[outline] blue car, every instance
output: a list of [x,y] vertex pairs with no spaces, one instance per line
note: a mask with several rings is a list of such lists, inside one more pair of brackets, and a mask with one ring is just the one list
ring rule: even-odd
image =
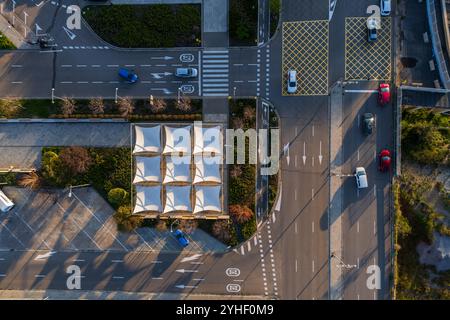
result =
[[122,69],[119,69],[119,76],[124,79],[127,80],[128,83],[133,83],[137,82],[138,78],[137,74],[130,70],[124,68],[120,68]]
[[182,247],[185,247],[189,245],[189,241],[186,237],[184,233],[179,229],[177,229],[174,233],[175,236],[177,240]]

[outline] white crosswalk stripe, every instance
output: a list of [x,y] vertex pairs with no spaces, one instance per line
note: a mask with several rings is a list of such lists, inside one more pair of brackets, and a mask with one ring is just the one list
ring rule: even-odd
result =
[[227,97],[229,94],[229,59],[228,50],[206,50],[202,52],[202,75],[201,79],[203,90],[203,96]]

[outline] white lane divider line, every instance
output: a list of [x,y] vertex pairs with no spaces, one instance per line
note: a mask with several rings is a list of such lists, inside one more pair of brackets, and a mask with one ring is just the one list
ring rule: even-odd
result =
[[121,279],[125,279],[124,278],[123,276],[114,276],[111,278],[119,280]]
[[247,243],[247,249],[249,253],[251,250],[251,244],[249,240]]

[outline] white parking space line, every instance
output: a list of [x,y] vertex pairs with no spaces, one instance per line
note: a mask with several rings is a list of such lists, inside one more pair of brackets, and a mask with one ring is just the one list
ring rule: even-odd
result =
[[244,247],[242,245],[240,249],[242,250],[240,250],[242,255],[246,254],[245,253]]
[[359,221],[357,221],[357,233],[359,233],[360,227]]
[[85,262],[85,260],[83,259],[74,259],[71,261],[76,262]]
[[151,262],[153,264],[158,264],[163,262],[159,260],[156,260]]
[[[14,211],[14,215],[16,215],[30,230],[33,234],[34,235],[38,234],[34,231],[34,230],[22,217],[18,215],[16,211]],[[43,242],[50,251],[51,248],[50,247],[45,240],[46,239],[42,240],[42,244]]]
[[251,249],[251,244],[248,240],[247,245],[247,249],[250,253]]
[[312,270],[313,274],[315,271],[315,262],[316,261],[312,260]]
[[315,224],[313,220],[312,225],[312,233],[316,232],[315,231]]
[[376,222],[374,219],[373,228],[373,234],[376,235],[376,231],[377,227]]
[[124,278],[123,276],[114,276],[111,278],[119,280],[121,279],[125,279]]
[[295,234],[299,233],[298,232],[298,228],[297,223],[296,221],[294,225],[295,229]]
[[[129,249],[112,233],[104,224],[104,222],[100,221],[100,220],[90,208],[86,206],[86,204],[73,192],[72,194],[76,200],[77,199],[88,211],[101,225],[101,226],[105,226],[105,228],[110,235],[126,250],[124,251],[129,251]],[[137,232],[138,231],[134,231],[147,245],[152,251],[153,249],[148,244]]]
[[37,278],[43,278],[47,275],[43,275],[39,274],[34,276]]
[[111,260],[112,263],[120,263],[124,262],[124,260]]
[[295,271],[297,274],[298,270],[298,262],[296,258],[295,263]]
[[163,280],[163,277],[152,277],[152,280]]
[[10,66],[13,68],[20,68],[23,66],[21,65],[14,64]]
[[10,83],[14,84],[21,84],[24,82],[20,81],[14,81]]

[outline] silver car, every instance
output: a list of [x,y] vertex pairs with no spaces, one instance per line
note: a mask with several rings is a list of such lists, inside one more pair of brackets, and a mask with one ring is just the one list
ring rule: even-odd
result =
[[292,94],[296,92],[297,90],[297,82],[296,75],[298,73],[294,70],[289,70],[288,72],[287,91],[288,93]]
[[391,12],[391,0],[380,0],[381,15],[384,16],[389,16]]

